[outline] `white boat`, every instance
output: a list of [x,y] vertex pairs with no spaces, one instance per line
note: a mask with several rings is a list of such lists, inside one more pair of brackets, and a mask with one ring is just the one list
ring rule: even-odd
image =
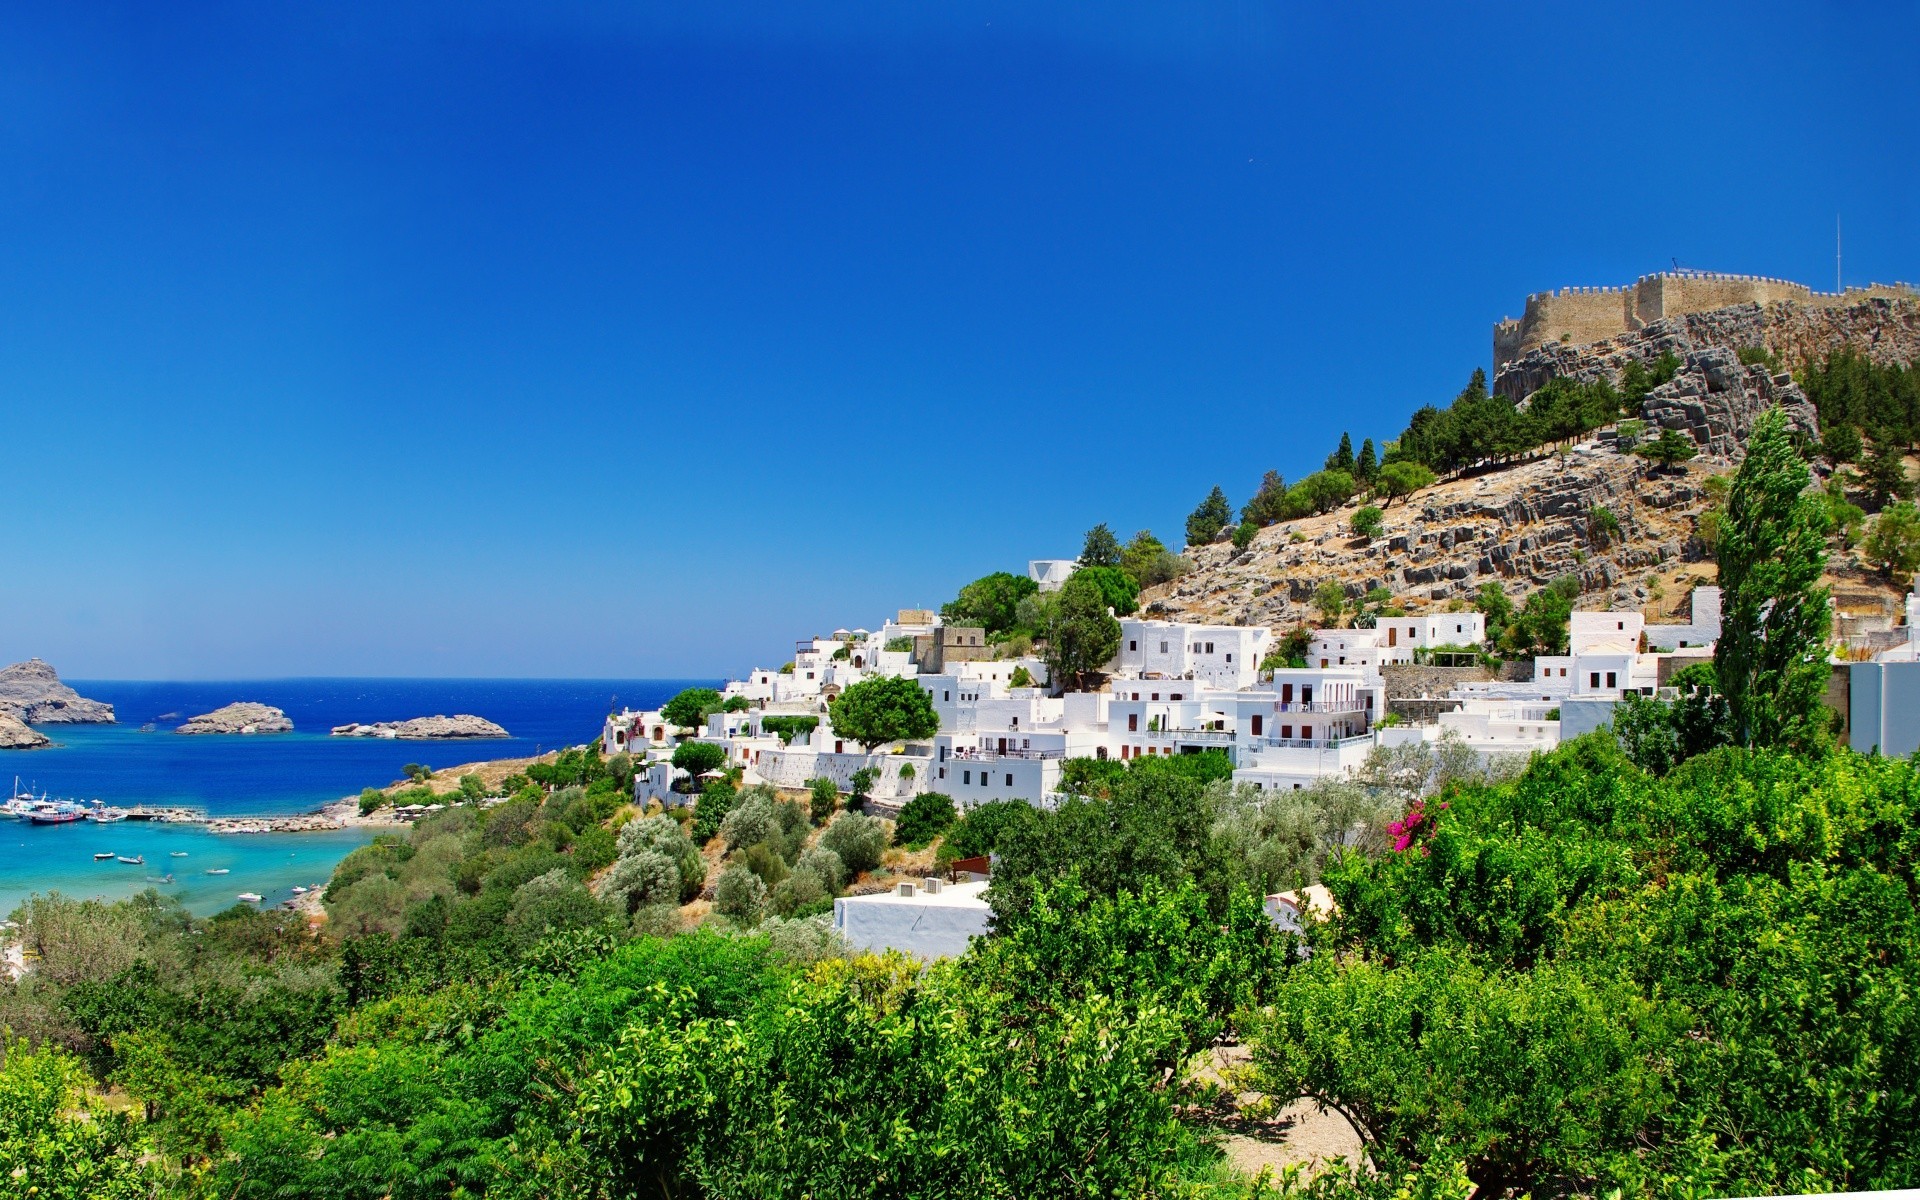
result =
[[115,852],[103,852],[92,855],[94,861],[99,861],[112,860],[116,858]]
[[225,868],[213,868],[206,871],[207,875],[225,875],[229,873],[229,869]]
[[309,889],[303,886],[297,885],[291,888],[292,893],[296,895],[303,895],[307,893]]
[[190,852],[182,851],[169,852],[169,857],[187,857]]
[[257,893],[248,892],[238,893],[238,899],[245,902],[252,903],[257,903],[262,900],[262,896]]
[[117,861],[123,864],[132,865],[145,865],[144,855],[139,855],[130,857],[122,855],[117,857]]

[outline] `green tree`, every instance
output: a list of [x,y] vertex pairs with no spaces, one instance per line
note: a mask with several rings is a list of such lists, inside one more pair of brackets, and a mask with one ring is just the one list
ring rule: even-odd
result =
[[1673,428],[1665,428],[1655,440],[1640,444],[1634,449],[1634,453],[1664,467],[1669,468],[1698,456],[1698,448],[1690,437]]
[[895,823],[894,840],[896,845],[918,847],[926,845],[953,825],[957,817],[956,809],[952,797],[936,792],[927,792],[914,796],[903,807]]
[[990,635],[999,635],[1017,627],[1019,601],[1038,592],[1038,584],[1029,577],[1002,571],[985,576],[964,586],[954,600],[942,606],[940,615],[947,624],[980,626]]
[[1186,521],[1186,537],[1188,547],[1195,547],[1211,543],[1232,520],[1233,510],[1223,490],[1215,485]]
[[1487,640],[1497,645],[1513,616],[1513,606],[1510,598],[1506,596],[1503,585],[1498,580],[1490,580],[1481,584],[1475,593],[1474,607],[1485,619]]
[[1172,553],[1149,530],[1139,530],[1122,552],[1119,568],[1135,579],[1143,589],[1167,582],[1185,572],[1189,565],[1185,559]]
[[1099,523],[1087,532],[1078,562],[1081,567],[1117,566],[1121,565],[1121,547],[1115,535],[1105,523]]
[[713,688],[697,687],[682,690],[661,707],[661,715],[667,721],[680,729],[697,729],[704,726],[708,715],[721,709],[723,702],[719,692]]
[[1809,492],[1810,470],[1792,447],[1784,414],[1775,408],[1756,419],[1748,440],[1747,455],[1733,481],[1717,548],[1724,617],[1715,655],[1715,676],[1729,706],[1735,742],[1742,745],[1816,748],[1824,743],[1825,724],[1821,702],[1829,673],[1825,651],[1831,623],[1828,591],[1819,582],[1826,566],[1827,515],[1822,497]]
[[1330,472],[1337,471],[1352,476],[1356,464],[1353,448],[1349,433],[1343,432],[1339,443],[1335,451],[1329,455],[1324,464],[1324,469]]
[[1245,551],[1253,542],[1261,526],[1251,521],[1244,521],[1234,529],[1232,541],[1236,551]]
[[685,741],[676,747],[671,759],[672,766],[688,771],[696,780],[708,772],[724,767],[727,760],[727,753],[724,747],[709,742]]
[[1350,521],[1351,528],[1355,536],[1371,540],[1380,537],[1384,530],[1382,509],[1369,505],[1356,510]]
[[1857,462],[1865,448],[1859,430],[1851,424],[1840,423],[1826,428],[1822,443],[1822,453],[1835,465]]
[[817,777],[808,781],[810,818],[815,825],[824,824],[832,815],[839,803],[839,787],[832,779],[825,777]]
[[1910,499],[1914,493],[1914,486],[1905,464],[1905,447],[1890,439],[1875,439],[1868,456],[1862,466],[1863,479],[1873,504],[1877,507],[1884,506],[1898,500]]
[[1887,505],[1874,520],[1863,548],[1869,559],[1876,564],[1887,578],[1905,580],[1920,569],[1920,508],[1909,500]]
[[1355,462],[1352,473],[1358,482],[1369,485],[1377,475],[1379,465],[1373,441],[1369,438],[1364,440],[1361,450]]
[[1385,498],[1389,507],[1394,499],[1403,498],[1435,483],[1435,476],[1432,470],[1417,462],[1399,461],[1383,465],[1378,472],[1378,483],[1376,491]]
[[1079,569],[1074,578],[1084,578],[1098,588],[1108,606],[1119,616],[1129,616],[1137,611],[1140,586],[1136,579],[1125,571],[1116,567],[1093,567]]
[[1242,522],[1262,527],[1283,519],[1282,510],[1288,489],[1284,479],[1277,471],[1266,471],[1259,489],[1242,509]]
[[1042,631],[1046,641],[1044,656],[1054,685],[1064,691],[1083,690],[1118,652],[1121,635],[1120,623],[1108,612],[1106,600],[1100,588],[1077,571],[1056,595],[1056,602],[1049,607],[1046,626]]
[[932,738],[939,730],[939,719],[927,692],[911,679],[898,677],[875,677],[850,685],[829,707],[829,719],[836,732],[861,743],[869,752],[883,744],[894,741]]
[[1329,579],[1322,582],[1315,591],[1312,598],[1312,604],[1326,627],[1337,627],[1347,608],[1347,596],[1344,588],[1338,581]]
[[1603,549],[1621,536],[1621,528],[1617,518],[1610,509],[1602,505],[1594,505],[1590,510],[1588,520],[1589,537],[1599,547]]

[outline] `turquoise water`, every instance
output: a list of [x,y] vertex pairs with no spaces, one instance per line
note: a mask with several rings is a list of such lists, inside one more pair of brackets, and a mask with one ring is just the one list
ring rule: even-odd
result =
[[[610,703],[653,708],[692,681],[295,679],[227,682],[70,681],[82,695],[114,704],[120,723],[112,726],[43,726],[55,748],[0,753],[0,786],[9,786],[15,774],[36,793],[119,805],[172,804],[195,806],[215,816],[295,814],[400,778],[407,762],[443,767],[581,744],[597,736]],[[203,915],[232,905],[240,892],[260,893],[265,907],[290,899],[292,887],[323,883],[341,857],[373,835],[361,830],[282,834],[213,834],[196,825],[79,822],[53,827],[0,819],[0,915],[36,891],[119,899],[152,885]],[[507,739],[425,742],[329,737],[332,726],[454,712],[479,714],[506,727]],[[182,720],[238,699],[280,706],[295,721],[296,733],[252,736],[178,736],[169,731]],[[146,857],[145,866],[93,861],[93,853]],[[214,867],[229,868],[224,877],[204,874]],[[172,872],[174,883],[149,883]]]

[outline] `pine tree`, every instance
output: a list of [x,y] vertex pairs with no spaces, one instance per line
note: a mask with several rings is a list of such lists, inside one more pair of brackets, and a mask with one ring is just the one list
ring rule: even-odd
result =
[[1186,524],[1187,546],[1194,547],[1210,543],[1232,520],[1232,508],[1223,490],[1216,485],[1188,518]]
[[1823,496],[1809,492],[1810,470],[1791,445],[1784,416],[1777,407],[1762,415],[1753,425],[1746,457],[1732,484],[1716,547],[1724,615],[1723,630],[1715,652],[1715,674],[1730,711],[1734,741],[1746,746],[1784,746],[1808,751],[1824,745],[1827,728],[1822,703],[1829,673],[1825,652],[1831,623],[1828,591],[1819,582],[1825,567],[1828,517]]
[[1121,558],[1121,547],[1116,537],[1108,526],[1103,522],[1092,528],[1086,535],[1078,562],[1081,567],[1117,566]]
[[1364,441],[1353,471],[1356,479],[1364,483],[1372,481],[1377,474],[1378,464],[1373,441],[1369,438]]
[[1863,465],[1864,481],[1876,507],[1883,507],[1896,501],[1912,498],[1914,486],[1905,466],[1905,448],[1890,438],[1875,438]]
[[1353,474],[1355,462],[1350,434],[1343,432],[1337,449],[1325,462],[1325,470],[1338,471]]

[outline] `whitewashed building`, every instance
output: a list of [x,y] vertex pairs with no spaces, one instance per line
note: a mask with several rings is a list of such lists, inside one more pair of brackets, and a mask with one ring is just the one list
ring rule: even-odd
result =
[[1260,664],[1271,647],[1272,631],[1265,627],[1207,625],[1129,618],[1121,620],[1121,642],[1112,669],[1116,676],[1146,679],[1189,680],[1218,688],[1244,688],[1256,683]]

